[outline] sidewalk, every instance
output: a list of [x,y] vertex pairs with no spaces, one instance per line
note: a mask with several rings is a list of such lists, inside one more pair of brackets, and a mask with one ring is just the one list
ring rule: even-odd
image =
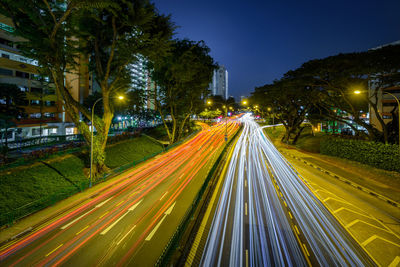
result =
[[305,152],[295,147],[287,145],[275,140],[274,145],[281,151],[289,154],[320,168],[333,173],[361,186],[395,201],[400,203],[400,173],[378,169],[371,166],[348,160],[316,153]]

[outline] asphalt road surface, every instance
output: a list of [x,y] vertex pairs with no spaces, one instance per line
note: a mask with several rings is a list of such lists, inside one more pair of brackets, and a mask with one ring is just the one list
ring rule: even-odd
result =
[[226,126],[230,137],[239,129],[239,122],[232,120],[227,125],[220,123],[212,127],[203,124],[203,130],[190,140],[172,150],[144,163],[135,169],[126,171],[122,177],[117,179],[113,186],[96,194],[90,200],[46,223],[27,236],[5,245],[0,250],[0,266],[51,266],[55,265],[74,266],[153,266],[162,252],[203,182],[208,170],[215,161],[225,144],[224,138]]
[[324,205],[319,201],[303,181],[266,137],[260,127],[248,113],[241,118],[244,128],[235,148],[223,185],[201,261],[201,266],[305,266],[309,265],[332,266],[370,266],[376,265],[367,254],[340,224]]

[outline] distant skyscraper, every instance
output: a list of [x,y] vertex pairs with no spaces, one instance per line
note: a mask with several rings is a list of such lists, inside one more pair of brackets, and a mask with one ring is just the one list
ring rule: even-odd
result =
[[213,79],[211,83],[210,84],[210,88],[209,88],[213,96],[214,95],[219,95],[226,99],[228,98],[228,73],[225,67],[225,66],[222,65],[217,68],[219,69],[214,70]]

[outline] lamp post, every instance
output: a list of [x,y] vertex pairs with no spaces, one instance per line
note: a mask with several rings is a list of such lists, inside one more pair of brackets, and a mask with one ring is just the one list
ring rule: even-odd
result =
[[[400,149],[400,102],[399,98],[398,98],[394,95],[391,93],[384,91],[381,93],[386,94],[387,94],[391,96],[396,100],[398,107],[398,118],[399,122],[398,120],[399,132],[398,130],[399,138],[399,151]],[[355,92],[354,90],[354,94],[361,94],[361,91],[360,90],[356,90]]]
[[[93,157],[93,139],[94,125],[93,120],[94,122],[94,112],[95,106],[99,101],[103,99],[104,98],[98,98],[94,103],[92,107],[91,122],[91,135],[90,152],[90,182],[89,187],[92,187],[92,179],[93,173],[92,175]],[[116,97],[120,100],[121,100],[125,97],[121,96]]]

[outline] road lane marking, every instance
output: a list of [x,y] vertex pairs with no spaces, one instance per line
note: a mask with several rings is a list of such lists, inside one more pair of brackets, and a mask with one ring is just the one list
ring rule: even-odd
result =
[[143,198],[134,205],[127,210],[132,211],[143,201],[143,200]]
[[176,201],[175,201],[164,214],[167,215],[171,214],[172,211],[176,203]]
[[136,225],[134,225],[118,242],[117,243],[118,246],[136,227]]
[[287,202],[286,204],[285,200],[283,200],[285,207],[287,207]]
[[288,213],[291,219],[293,219],[292,215],[290,211],[288,211]]
[[245,204],[245,214],[247,217],[247,201]]
[[44,256],[47,257],[61,247],[63,244],[60,244],[60,245]]
[[158,229],[167,216],[168,215],[164,215],[164,216],[156,226],[146,238],[145,241],[150,241],[154,235],[155,233]]
[[66,225],[63,226],[59,229],[63,230],[67,228],[82,218],[88,214],[93,211],[93,209],[80,216]]
[[357,220],[353,220],[353,221],[346,225],[345,226],[346,229],[351,227],[357,223],[359,223],[360,222],[372,227],[376,228],[383,231],[390,233],[392,233],[392,232],[378,226],[374,225],[362,220],[356,219]]
[[83,231],[89,227],[89,225],[88,225],[82,229],[78,232],[75,234],[77,235],[81,233]]
[[136,191],[130,195],[129,194],[129,198],[137,194],[139,191]]
[[300,234],[300,233],[298,228],[295,224],[294,226],[296,231],[299,236]]
[[245,187],[247,187],[247,179],[245,179]]
[[[194,241],[194,245],[191,247],[189,255],[185,263],[185,266],[192,266],[193,261],[199,247],[198,245],[203,236],[204,232],[209,232],[206,229],[207,222],[210,216],[212,209],[213,205],[210,203],[214,203],[218,195],[219,189],[220,189],[224,179],[221,177],[225,177],[230,160],[231,160],[234,149],[238,141],[238,139],[237,138],[232,144],[225,162],[223,166],[222,173],[218,174],[220,178],[216,180],[218,181],[211,198],[209,202],[210,204],[207,208],[206,212],[203,217],[199,228]],[[211,170],[211,165],[210,168]]]
[[172,211],[176,203],[176,201],[167,209],[168,210],[164,212],[164,216],[160,221],[150,233],[146,238],[145,241],[150,241],[162,223],[169,214],[171,214]]
[[105,215],[109,213],[109,211],[106,211],[104,214],[99,217],[99,219],[100,219],[105,216]]
[[344,203],[350,205],[351,205],[350,203],[342,199],[341,199],[330,197],[327,198],[322,201],[325,202],[329,201],[327,200],[332,200]]
[[110,198],[95,206],[97,208],[101,207],[102,206],[106,203],[112,199],[112,197],[110,197]]
[[108,227],[100,233],[100,235],[104,235],[112,228],[121,220],[130,212],[128,211],[126,212],[119,218],[113,223]]
[[117,207],[123,203],[125,201],[123,200],[117,204],[116,207]]
[[307,248],[305,243],[303,243],[303,246],[306,253],[309,258],[310,256],[310,255]]
[[167,195],[168,191],[167,192],[166,191],[160,199],[159,198],[160,201]]
[[108,227],[100,233],[100,235],[104,235],[110,230],[120,221],[131,211],[132,211],[141,203],[143,199],[141,200],[137,203],[128,209],[128,211],[124,213],[124,214]]
[[373,235],[362,243],[362,247],[363,245],[364,247],[368,245],[368,244],[376,239],[379,239],[391,244],[395,246],[400,247],[400,245],[384,238],[377,235]]
[[388,267],[394,267],[398,266],[398,265],[400,262],[400,256],[396,256],[394,260],[390,263]]
[[181,179],[184,175],[183,173],[178,179]]
[[369,218],[375,220],[374,218],[366,214],[361,213],[356,211],[355,210],[344,207],[342,207],[334,211],[333,212],[333,213],[337,213],[343,210],[345,210],[346,212],[346,210],[352,213],[353,213]]
[[248,250],[246,249],[245,253],[246,263],[246,267],[250,266],[249,265],[248,256]]

